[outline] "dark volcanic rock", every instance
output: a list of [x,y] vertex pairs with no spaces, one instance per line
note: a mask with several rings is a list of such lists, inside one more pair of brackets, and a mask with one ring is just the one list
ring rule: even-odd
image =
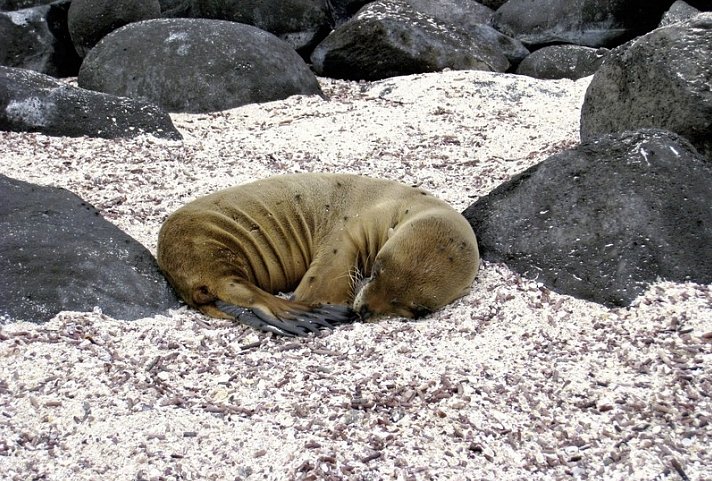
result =
[[53,2],[55,0],[0,0],[0,11],[11,11],[34,7],[48,4]]
[[496,11],[493,21],[493,26],[502,32],[518,39],[528,45],[544,45],[554,43],[569,43],[593,47],[609,47],[618,45],[636,36],[649,31],[657,26],[663,14],[674,0],[510,0]]
[[700,13],[700,10],[691,6],[687,3],[681,0],[677,0],[673,4],[663,16],[660,23],[659,27],[667,26],[679,22],[688,20]]
[[271,34],[252,26],[227,21],[200,19],[157,19],[130,24],[109,34],[86,57],[79,74],[79,85],[92,90],[154,102],[171,112],[207,112],[224,110],[247,104],[284,99],[292,95],[305,95],[322,94],[317,80],[303,60],[289,45]]
[[331,19],[325,0],[192,0],[192,16],[199,18],[207,18],[232,21],[255,26],[277,36],[291,45],[298,50],[306,48],[310,50],[329,32]]
[[473,0],[403,0],[415,10],[425,14],[444,24],[452,24],[466,29],[474,25],[481,24],[489,24],[494,14],[493,10]]
[[314,69],[318,74],[336,78],[373,80],[396,76],[437,71],[447,68],[459,70],[471,69],[503,72],[509,67],[509,62],[500,49],[478,43],[463,30],[451,25],[446,25],[436,22],[433,18],[416,11],[405,2],[394,0],[382,0],[366,5],[349,21],[336,29],[316,47],[311,57]]
[[645,130],[605,136],[554,156],[518,175],[466,209],[464,213],[476,232],[483,259],[505,263],[515,271],[539,280],[552,290],[609,305],[627,305],[652,282],[659,278],[681,282],[712,283],[712,169],[686,140],[670,132],[657,130]]
[[575,45],[558,45],[542,48],[534,52],[521,62],[515,73],[541,79],[555,79],[566,78],[574,80],[594,74],[605,59],[610,50],[602,48],[597,49]]
[[0,130],[23,132],[37,132],[54,136],[84,136],[110,138],[125,137],[133,137],[144,134],[150,134],[157,137],[177,140],[182,137],[175,128],[168,114],[153,105],[126,98],[122,98],[76,88],[45,75],[27,70],[4,67],[0,67]]
[[510,63],[510,69],[515,67],[525,58],[530,55],[530,51],[518,40],[503,34],[489,25],[477,24],[466,28],[467,33],[476,42],[482,45],[488,45],[493,49],[501,51],[507,58]]
[[613,50],[601,68],[596,72],[586,93],[581,115],[581,137],[585,140],[604,133],[638,129],[642,127],[655,127],[670,130],[686,137],[707,159],[712,159],[712,92],[710,88],[712,76],[712,13],[703,13],[688,22],[658,29],[628,44]]
[[59,77],[76,76],[81,60],[75,51],[68,33],[67,20],[67,12],[70,4],[70,0],[61,0],[48,5],[8,12],[0,12],[0,65],[28,69]]
[[162,18],[188,18],[192,17],[192,0],[159,0],[161,15]]
[[178,299],[158,269],[156,262],[148,250],[115,226],[102,218],[96,209],[75,195],[63,189],[33,185],[0,175],[0,228],[4,234],[0,238],[0,323],[16,319],[42,323],[63,310],[90,311],[97,305],[106,314],[116,318],[130,320],[154,315],[179,306]]
[[493,10],[497,10],[498,9],[508,1],[506,0],[480,0],[477,2]]
[[55,47],[55,52],[52,58],[53,63],[57,66],[57,76],[62,77],[68,76],[75,77],[78,73],[82,60],[75,50],[69,31],[68,22],[68,12],[72,2],[71,0],[56,0],[50,4],[46,15],[46,19],[49,30],[54,36],[56,40]]
[[332,20],[331,23],[332,26],[339,26],[351,19],[356,12],[365,5],[372,2],[374,0],[326,0],[327,7]]
[[69,30],[77,52],[83,58],[104,36],[120,27],[130,23],[157,17],[160,15],[160,5],[158,0],[72,0],[68,18]]
[[516,66],[531,52],[518,40],[503,34],[489,25],[495,12],[473,0],[404,0],[406,4],[418,12],[425,14],[444,26],[453,25],[462,30],[485,52],[497,52],[492,54],[498,56],[504,53],[511,65]]

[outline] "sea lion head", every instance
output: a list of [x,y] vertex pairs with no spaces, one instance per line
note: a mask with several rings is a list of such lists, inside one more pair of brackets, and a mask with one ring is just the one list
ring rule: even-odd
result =
[[475,236],[467,221],[454,211],[444,213],[424,213],[391,229],[387,240],[376,256],[369,274],[356,289],[353,308],[363,319],[383,315],[391,315],[412,318],[420,318],[464,295],[468,292],[479,266],[479,257]]

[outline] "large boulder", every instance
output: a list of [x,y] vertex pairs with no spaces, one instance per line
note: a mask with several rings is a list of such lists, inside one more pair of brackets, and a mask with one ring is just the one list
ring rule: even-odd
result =
[[159,0],[161,13],[161,18],[192,18],[192,0]]
[[476,24],[466,27],[467,34],[476,42],[481,45],[486,45],[492,49],[501,51],[509,61],[510,65],[510,70],[516,68],[520,62],[531,53],[519,40],[503,34],[489,25],[481,24]]
[[464,213],[477,234],[481,255],[487,260],[506,263],[513,270],[539,280],[552,290],[608,305],[627,305],[651,283],[659,279],[683,282],[712,283],[712,168],[685,139],[667,131],[644,130],[604,136],[553,156],[516,176],[467,208]]
[[55,0],[0,0],[0,11],[12,11],[44,5],[48,4],[53,2]]
[[555,43],[569,43],[593,47],[609,47],[618,45],[636,36],[649,31],[657,26],[663,14],[674,0],[509,0],[496,11],[493,21],[493,26],[502,32],[518,39],[528,45],[543,45]]
[[372,2],[374,0],[326,0],[327,7],[331,18],[331,23],[332,27],[339,26],[352,18],[358,11],[361,8],[365,5]]
[[133,22],[159,17],[160,13],[160,5],[158,0],[72,0],[68,20],[70,34],[78,54],[83,57],[106,35],[120,27]]
[[112,317],[128,320],[155,315],[180,306],[178,299],[160,272],[151,253],[128,235],[101,217],[97,210],[77,196],[63,189],[38,186],[0,175],[0,228],[4,234],[0,238],[0,323],[16,320],[44,322],[63,310],[90,311],[96,306]]
[[297,50],[306,49],[310,50],[330,31],[330,17],[326,2],[322,0],[193,0],[191,14],[197,18],[207,18],[232,21],[252,25],[274,34],[291,45]]
[[177,140],[182,137],[173,125],[169,115],[156,106],[140,101],[94,92],[71,86],[52,77],[27,70],[4,67],[0,67],[0,131],[37,132],[54,136],[84,136],[108,138],[131,137],[148,134],[161,138]]
[[512,67],[518,65],[530,52],[519,40],[506,36],[489,25],[494,15],[494,11],[477,2],[470,0],[404,0],[406,4],[418,12],[425,14],[444,26],[454,26],[464,31],[483,52],[489,52],[498,57],[503,53]]
[[474,25],[490,23],[494,14],[493,10],[473,0],[403,0],[409,5],[417,11],[425,14],[444,24],[452,24],[466,29]]
[[50,5],[46,5],[14,11],[0,12],[0,65],[28,69],[59,77],[76,76],[81,60],[75,51],[68,33],[67,14],[71,0],[59,0]]
[[701,12],[698,9],[681,0],[676,0],[664,14],[659,25],[661,27],[684,21],[691,19]]
[[417,11],[404,1],[394,0],[382,0],[366,5],[350,20],[336,29],[316,47],[311,57],[314,70],[319,74],[330,77],[357,80],[375,80],[395,76],[438,71],[448,68],[459,70],[471,69],[504,72],[509,66],[509,62],[501,50],[477,42],[463,30],[452,25],[446,25],[438,22],[431,17]]
[[153,102],[172,112],[209,112],[229,109],[247,104],[284,99],[292,95],[322,95],[317,79],[303,60],[289,45],[271,34],[252,26],[227,21],[177,18],[151,20],[130,24],[113,32],[103,39],[86,57],[79,73],[79,86],[93,90]]
[[517,74],[543,79],[557,79],[566,78],[574,80],[593,75],[604,61],[610,50],[603,48],[596,49],[589,47],[574,45],[556,45],[554,46],[544,47],[534,52],[522,61],[516,71]]
[[660,28],[626,45],[615,49],[594,76],[586,94],[581,115],[581,139],[590,139],[604,133],[632,130],[643,127],[657,127],[673,131],[688,138],[706,158],[712,159],[712,91],[709,86],[712,75],[712,13],[703,13],[688,22]]

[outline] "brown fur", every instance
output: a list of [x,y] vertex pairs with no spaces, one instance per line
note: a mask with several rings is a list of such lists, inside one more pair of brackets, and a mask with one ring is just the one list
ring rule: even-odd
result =
[[[475,235],[465,219],[448,205],[420,189],[389,181],[351,175],[329,174],[294,174],[274,177],[227,189],[195,200],[171,214],[160,230],[158,244],[158,263],[173,286],[188,304],[213,317],[230,317],[213,305],[216,300],[262,312],[279,319],[288,319],[322,304],[350,305],[364,314],[386,314],[415,317],[434,310],[466,294],[480,265]],[[293,301],[277,297],[275,293],[293,291]]]

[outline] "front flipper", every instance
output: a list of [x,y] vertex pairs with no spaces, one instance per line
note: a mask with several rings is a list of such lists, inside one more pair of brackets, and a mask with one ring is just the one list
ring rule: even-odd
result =
[[267,314],[257,308],[245,308],[217,300],[214,305],[221,311],[236,318],[239,322],[262,331],[274,333],[280,335],[292,337],[300,337],[317,332],[321,329],[331,329],[340,324],[351,322],[357,318],[356,314],[349,308],[345,306],[324,306],[293,314],[286,319],[280,319]]
[[231,316],[234,316],[236,320],[250,327],[266,332],[271,332],[280,335],[292,337],[299,336],[304,336],[311,332],[315,332],[319,329],[308,325],[301,325],[297,323],[288,323],[264,314],[258,309],[251,309],[233,305],[220,301],[216,301],[215,306],[223,312]]

